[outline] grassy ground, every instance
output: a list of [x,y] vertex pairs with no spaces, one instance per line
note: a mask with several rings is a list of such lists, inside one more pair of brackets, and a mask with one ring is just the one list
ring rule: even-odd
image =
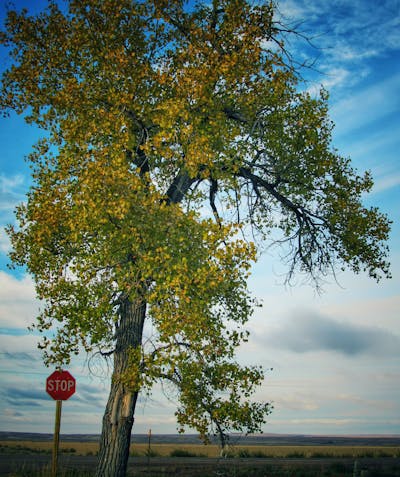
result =
[[[214,445],[176,444],[152,444],[149,450],[148,444],[135,444],[131,446],[131,456],[153,456],[161,459],[133,459],[129,467],[127,476],[132,477],[400,477],[400,446],[355,446],[321,445],[287,446],[241,445],[235,446],[230,449],[232,459],[211,459],[219,456],[219,447]],[[11,477],[51,477],[49,466],[52,457],[41,454],[52,454],[52,441],[0,441],[0,452],[6,456],[15,455],[15,465],[12,472],[4,475]],[[96,456],[98,449],[97,443],[89,442],[60,442],[61,462],[67,465],[61,465],[57,477],[94,477],[93,467],[83,466],[74,469],[72,463],[82,459],[73,456]],[[42,466],[35,469],[26,465],[21,465],[18,455],[34,454],[34,461],[41,458]],[[200,463],[184,457],[209,457],[210,459],[201,459]],[[164,457],[177,457],[181,459],[162,459]]]
[[[128,470],[127,477],[400,477],[399,467],[389,463],[384,466],[368,466],[362,465],[358,466],[354,463],[346,463],[336,462],[334,463],[323,463],[305,466],[287,463],[283,465],[273,464],[266,464],[262,466],[238,466],[232,463],[213,467],[194,467],[178,465],[155,467],[144,467]],[[12,477],[51,477],[51,472],[48,466],[39,471],[32,471],[32,469],[18,469],[7,476]],[[58,472],[57,477],[94,477],[94,471],[82,470],[68,470],[62,469]]]
[[[318,458],[341,457],[345,458],[380,457],[400,457],[400,447],[396,446],[340,446],[336,445],[312,446],[261,446],[240,445],[229,448],[230,457],[282,458]],[[177,444],[151,444],[150,449],[150,455],[164,457],[170,456],[181,457],[219,457],[220,450],[217,445]],[[34,441],[0,441],[0,452],[16,452],[51,453],[53,444],[51,441],[44,442]],[[60,442],[60,452],[81,455],[96,455],[98,451],[98,444],[93,442]],[[144,456],[149,454],[149,444],[132,444],[130,451],[131,455]]]

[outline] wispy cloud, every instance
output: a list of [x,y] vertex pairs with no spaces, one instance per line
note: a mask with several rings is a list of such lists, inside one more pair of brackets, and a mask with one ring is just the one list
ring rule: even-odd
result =
[[32,389],[32,384],[27,388],[22,388],[15,386],[5,386],[1,392],[3,399],[14,407],[19,407],[32,406],[37,407],[41,405],[41,401],[48,401],[49,398],[47,394],[42,391],[44,390],[38,387]]
[[395,171],[392,173],[388,173],[383,175],[377,176],[377,177],[374,184],[373,191],[375,193],[381,192],[392,188],[400,185],[400,171]]
[[4,227],[15,220],[13,215],[16,205],[24,201],[26,190],[26,180],[23,175],[18,174],[9,176],[0,173],[0,253],[7,254],[10,250],[10,241],[5,231]]
[[301,393],[296,393],[296,395],[286,395],[285,397],[281,391],[276,400],[274,398],[274,406],[279,409],[285,409],[295,411],[315,411],[319,409],[319,403],[317,403],[316,399],[310,396],[299,394]]
[[[332,2],[322,2],[315,0],[282,0],[279,5],[282,16],[290,24],[299,28],[314,44],[315,49],[306,48],[308,54],[317,58],[317,68],[324,72],[337,68],[346,70],[351,72],[351,77],[346,76],[346,81],[340,82],[339,78],[330,87],[349,86],[348,82],[353,83],[359,81],[365,73],[365,62],[378,57],[388,55],[391,51],[399,49],[400,41],[400,13],[397,0],[384,0],[378,4],[361,0],[336,0]],[[304,51],[304,45],[298,47],[299,52]]]
[[74,399],[81,402],[83,404],[94,406],[102,407],[106,398],[106,391],[100,389],[98,384],[96,385],[87,384],[79,382],[77,386],[77,390]]
[[17,203],[23,200],[24,194],[25,178],[20,174],[9,176],[2,174],[0,176],[0,211],[4,211],[9,210],[14,208]]
[[282,0],[279,4],[280,10],[287,19],[302,23],[304,30],[312,32],[314,36],[319,33],[318,41],[331,52],[331,56],[336,58],[353,60],[358,58],[355,52],[364,56],[368,55],[373,56],[393,47],[398,48],[400,16],[397,0],[384,0],[376,4],[360,0],[335,0],[331,2],[322,2],[315,0],[300,0],[295,2],[291,0]]
[[6,408],[5,408],[2,413],[3,418],[6,418],[7,420],[14,421],[25,421],[24,414],[19,411],[15,411],[14,409]]
[[317,78],[317,80],[310,82],[306,92],[310,93],[313,96],[318,96],[322,86],[325,90],[330,91],[335,87],[345,85],[354,84],[355,80],[354,76],[350,70],[343,67],[334,67],[330,69],[325,71],[324,71],[322,75]]
[[335,131],[336,135],[349,134],[356,130],[380,120],[396,112],[400,109],[400,74],[396,74],[391,77],[364,89],[352,96],[342,100],[333,105],[331,109],[331,115],[336,125]]
[[304,426],[305,425],[313,425],[334,427],[335,428],[358,424],[360,423],[360,419],[348,418],[340,418],[330,417],[328,418],[313,418],[291,419],[290,422],[291,424]]

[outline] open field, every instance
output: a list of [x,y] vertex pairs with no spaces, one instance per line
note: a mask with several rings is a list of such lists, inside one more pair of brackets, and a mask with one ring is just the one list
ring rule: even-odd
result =
[[[367,446],[307,445],[300,446],[296,445],[273,446],[253,445],[236,445],[230,447],[229,452],[230,457],[247,458],[361,458],[365,457],[372,458],[387,457],[400,458],[400,446]],[[150,448],[146,443],[136,443],[131,445],[130,454],[134,456],[171,457],[205,457],[218,458],[221,451],[217,445],[185,444],[151,444]],[[52,453],[52,441],[0,441],[0,452],[7,453]],[[70,442],[60,442],[60,453],[85,456],[96,455],[98,450],[98,444],[94,442]]]
[[[147,435],[134,436],[128,467],[128,477],[139,477],[300,477],[400,477],[400,440],[397,435],[390,438],[360,438],[285,436],[254,437],[232,440],[236,444],[231,446],[229,458],[223,459],[219,457],[219,447],[214,444],[205,446],[200,444],[196,436],[152,436],[150,448]],[[39,435],[0,433],[0,476],[17,477],[48,477],[51,463],[52,435]],[[61,436],[58,477],[92,477],[98,449],[98,436]]]

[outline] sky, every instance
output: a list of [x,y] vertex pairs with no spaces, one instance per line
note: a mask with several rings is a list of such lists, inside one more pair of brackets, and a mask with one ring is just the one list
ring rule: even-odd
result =
[[[240,362],[263,365],[267,371],[265,380],[254,399],[274,402],[274,410],[263,430],[267,433],[358,435],[363,434],[400,434],[400,243],[399,239],[400,177],[400,0],[307,0],[279,2],[279,11],[310,38],[313,46],[292,39],[289,47],[299,61],[316,59],[313,69],[305,70],[306,88],[314,93],[322,83],[330,92],[330,115],[336,125],[332,142],[342,155],[351,157],[353,164],[360,172],[370,169],[375,180],[374,188],[364,201],[368,206],[377,206],[393,220],[390,243],[393,278],[376,283],[366,276],[343,272],[325,283],[323,292],[318,294],[300,279],[289,287],[284,285],[285,272],[276,249],[267,250],[254,267],[249,283],[251,291],[264,304],[255,313],[249,324],[250,339],[238,353]],[[0,122],[0,431],[53,432],[55,403],[45,392],[45,379],[54,370],[45,368],[36,345],[38,337],[26,329],[34,320],[38,307],[32,279],[21,270],[7,269],[10,244],[4,230],[4,225],[14,222],[13,208],[24,199],[30,184],[30,169],[24,159],[37,139],[39,132],[24,123],[22,118],[11,115]],[[68,369],[77,380],[77,391],[63,406],[61,433],[99,433],[111,371],[105,362],[82,356],[73,361]],[[134,432],[176,433],[175,406],[157,387],[151,397],[141,397],[137,408]],[[45,1],[15,0],[17,7],[41,8]],[[5,1],[0,2],[0,20],[4,19]],[[2,52],[0,69],[7,64]]]

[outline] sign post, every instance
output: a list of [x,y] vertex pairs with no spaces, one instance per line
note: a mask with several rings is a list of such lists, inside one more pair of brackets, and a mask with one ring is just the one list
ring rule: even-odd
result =
[[62,401],[70,398],[75,392],[76,383],[74,377],[67,371],[58,370],[53,372],[46,380],[46,391],[56,402],[55,424],[53,446],[52,473],[52,477],[56,477],[57,474],[58,460],[59,440],[61,419]]
[[57,399],[56,404],[55,422],[54,435],[53,443],[52,460],[52,474],[51,472],[52,477],[56,477],[57,473],[58,463],[59,441],[60,429],[61,419],[62,401]]

